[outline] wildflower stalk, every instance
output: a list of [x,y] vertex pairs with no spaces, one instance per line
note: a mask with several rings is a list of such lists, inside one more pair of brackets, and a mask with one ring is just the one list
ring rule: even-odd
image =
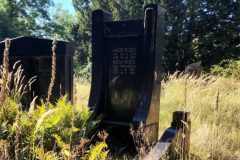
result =
[[19,158],[19,154],[20,148],[19,150],[20,144],[20,140],[21,128],[20,124],[21,126],[20,121],[20,112],[19,110],[16,118],[16,132],[14,144],[15,146],[15,160],[18,160]]
[[9,156],[10,151],[9,153],[10,147],[10,145],[8,141],[4,140],[1,139],[0,142],[0,159],[3,160],[10,160],[10,154]]
[[72,113],[71,126],[71,132],[70,139],[69,150],[70,154],[72,149],[72,144],[73,134],[75,126],[74,121],[75,123],[75,114],[76,110],[75,109],[75,105],[72,105],[71,109]]
[[142,122],[138,125],[140,126],[136,129],[135,130],[133,125],[131,125],[130,130],[130,135],[132,136],[134,144],[138,154],[138,159],[140,160],[145,159],[143,158],[147,155],[151,148],[151,144],[150,144],[145,141],[146,139],[146,134],[144,125]]
[[5,102],[7,91],[7,85],[9,73],[9,55],[10,43],[11,43],[9,39],[6,39],[5,42],[5,47],[3,55],[2,70],[2,80],[0,101],[0,106],[3,106],[4,100]]
[[56,77],[56,53],[57,41],[56,39],[58,38],[54,38],[54,39],[52,43],[52,63],[51,74],[51,78],[48,90],[48,93],[47,102],[50,102],[50,99],[52,92]]
[[0,92],[0,107],[2,107],[3,116],[5,117],[5,120],[7,116],[6,113],[7,115],[6,111],[7,112],[4,104],[5,102],[5,100],[7,96],[7,86],[9,74],[9,53],[10,45],[11,41],[8,39],[6,39],[5,42],[5,47],[3,55],[3,62],[2,62],[3,64],[1,70],[2,68],[2,85],[0,87],[1,91]]
[[216,106],[215,110],[216,116],[216,124],[219,125],[220,121],[219,117],[220,119],[219,114],[219,94],[220,94],[218,89],[216,97]]

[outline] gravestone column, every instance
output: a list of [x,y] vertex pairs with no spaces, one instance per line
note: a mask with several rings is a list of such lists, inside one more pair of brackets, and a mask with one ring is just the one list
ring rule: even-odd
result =
[[105,48],[106,42],[104,36],[104,22],[106,21],[110,21],[112,18],[110,14],[101,10],[95,10],[92,14],[92,75],[91,88],[89,100],[89,104],[88,105],[90,109],[94,110],[94,114],[103,114],[104,112],[104,105],[99,105],[101,104],[105,104],[106,98],[106,93],[105,95],[106,87],[106,83],[105,79],[106,75],[106,63]]
[[154,4],[151,4],[144,7],[145,14],[144,21],[143,57],[144,61],[143,65],[143,69],[142,92],[142,98],[141,96],[139,107],[133,120],[135,123],[144,122],[145,126],[146,135],[148,135],[146,141],[152,143],[150,142],[155,142],[158,140],[159,120],[160,104],[160,100],[161,74],[161,62],[164,49],[164,28],[165,14],[165,10],[158,5]]

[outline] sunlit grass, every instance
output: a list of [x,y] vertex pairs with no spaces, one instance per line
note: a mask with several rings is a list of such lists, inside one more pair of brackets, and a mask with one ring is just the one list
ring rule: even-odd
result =
[[[160,117],[160,134],[161,136],[165,129],[169,127],[172,119],[172,112],[179,110],[191,111],[192,130],[191,137],[191,147],[190,151],[194,158],[207,159],[240,159],[240,97],[240,81],[232,78],[213,77],[207,76],[202,76],[197,79],[185,76],[170,75],[167,81],[162,82]],[[79,80],[80,79],[75,79],[76,94],[75,95],[75,102],[85,105],[87,104],[90,88],[90,84]]]
[[[160,130],[161,132],[170,125],[172,112],[176,110],[186,110],[191,112],[192,129],[191,140],[191,153],[202,159],[229,159],[240,158],[240,120],[240,82],[235,79],[217,77],[201,77],[197,79],[182,76],[178,77],[175,75],[169,77],[169,81],[162,83],[162,87],[160,119]],[[186,106],[184,105],[185,99],[185,93],[186,95]]]
[[89,95],[90,91],[90,83],[80,78],[75,77],[74,80],[74,103],[77,104],[84,106],[87,106],[88,102]]

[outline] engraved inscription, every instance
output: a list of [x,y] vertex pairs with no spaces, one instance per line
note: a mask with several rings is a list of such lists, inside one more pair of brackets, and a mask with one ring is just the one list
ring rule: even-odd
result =
[[136,48],[114,48],[112,51],[113,55],[112,59],[112,63],[113,75],[135,75],[136,73]]

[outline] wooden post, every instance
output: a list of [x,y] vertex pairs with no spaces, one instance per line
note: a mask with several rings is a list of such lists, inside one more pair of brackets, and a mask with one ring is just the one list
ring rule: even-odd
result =
[[171,148],[175,150],[175,152],[173,155],[175,159],[180,159],[185,160],[189,159],[190,140],[191,123],[190,118],[190,112],[180,111],[175,111],[173,114],[173,120],[171,126],[171,127],[176,129],[177,131],[177,133],[174,139],[173,140],[173,148]]
[[171,125],[171,127],[167,128],[160,139],[150,152],[145,158],[144,160],[158,160],[163,158],[163,160],[165,156],[169,156],[170,159],[179,160],[187,160],[189,159],[190,139],[191,121],[190,123],[190,112],[180,111],[177,111],[173,112],[173,119]]

